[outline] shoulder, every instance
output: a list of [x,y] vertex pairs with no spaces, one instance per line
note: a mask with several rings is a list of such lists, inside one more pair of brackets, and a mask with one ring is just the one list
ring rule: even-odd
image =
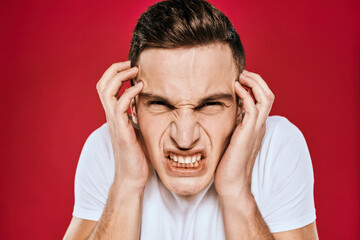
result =
[[96,144],[94,145],[101,144],[106,144],[110,139],[108,128],[108,124],[106,123],[103,124],[92,132],[88,137],[86,141],[86,144]]
[[[104,123],[99,127],[92,132],[87,138],[83,148],[83,152],[81,153],[89,153],[100,156],[109,157],[108,154],[112,152],[112,148],[111,141],[108,128],[108,124]],[[103,155],[105,154],[106,156]]]
[[293,124],[287,118],[282,116],[275,115],[273,116],[269,116],[266,121],[266,132],[265,136],[270,137],[275,137],[290,138],[301,135],[302,137],[302,134],[298,127]]
[[266,132],[258,155],[254,166],[252,182],[252,190],[257,201],[262,214],[271,231],[276,232],[285,231],[302,227],[314,221],[315,219],[315,212],[313,196],[313,188],[314,178],[310,154],[304,137],[300,129],[284,117],[278,116],[269,116],[266,122]]
[[266,122],[266,132],[262,143],[264,148],[277,148],[282,151],[289,150],[303,149],[306,148],[307,150],[307,145],[304,137],[302,133],[299,128],[292,123],[286,118],[282,116],[269,116]]
[[311,158],[305,138],[299,128],[292,123],[287,118],[280,116],[269,116],[266,122],[266,132],[256,162],[256,168],[266,176],[261,176],[273,180],[268,183],[273,184],[277,183],[281,184],[285,179],[289,179],[290,176],[294,176],[307,174],[309,181],[313,181]]
[[312,167],[310,155],[306,141],[300,129],[292,123],[287,118],[280,116],[269,116],[266,122],[266,132],[256,161],[257,167],[265,170],[268,175],[277,179],[283,179],[296,172],[300,172],[307,168],[309,175],[312,170]]
[[75,180],[75,203],[73,213],[74,217],[96,221],[100,218],[107,199],[108,191],[113,180],[114,172],[114,163],[111,143],[108,131],[107,124],[105,123],[90,134],[86,140],[80,155],[76,171]]
[[111,181],[113,165],[114,165],[113,155],[113,151],[109,134],[108,127],[107,123],[104,123],[90,134],[86,140],[82,150],[80,156],[77,169],[77,175],[81,174],[92,175],[90,174],[102,175],[110,181]]

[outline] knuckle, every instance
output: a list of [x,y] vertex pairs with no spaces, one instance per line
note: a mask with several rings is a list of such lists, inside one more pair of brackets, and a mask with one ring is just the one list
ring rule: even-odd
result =
[[99,81],[96,85],[96,89],[99,94],[100,92],[100,85]]
[[100,95],[105,96],[107,95],[108,89],[106,88],[101,90],[100,91]]
[[260,75],[261,74],[254,73],[254,77],[258,79],[262,79]]
[[272,104],[272,102],[270,101],[268,101],[264,104],[266,109],[267,109],[271,108]]
[[271,101],[273,101],[275,97],[273,93],[269,90],[269,91],[266,92],[266,96],[268,100],[269,99]]
[[275,95],[271,92],[270,91],[269,98],[271,102],[274,102],[275,99]]
[[109,90],[105,88],[106,89],[100,89],[98,93],[101,98],[103,99],[108,98],[109,94],[108,93]]

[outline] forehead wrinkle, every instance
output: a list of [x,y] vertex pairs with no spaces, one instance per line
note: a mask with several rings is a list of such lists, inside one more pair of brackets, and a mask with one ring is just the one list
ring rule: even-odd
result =
[[[221,43],[213,43],[204,46],[187,48],[163,49],[150,48],[143,51],[140,55],[137,65],[139,69],[139,73],[136,77],[137,81],[140,76],[147,78],[154,74],[160,76],[168,77],[168,73],[166,69],[174,69],[172,78],[184,80],[191,84],[195,82],[194,77],[201,77],[204,71],[211,72],[211,76],[221,77],[235,74],[238,75],[232,53],[230,48],[227,44]],[[186,69],[186,71],[175,71],[180,65],[180,69]],[[218,61],[220,53],[222,60],[220,66]],[[218,71],[213,72],[214,68]]]

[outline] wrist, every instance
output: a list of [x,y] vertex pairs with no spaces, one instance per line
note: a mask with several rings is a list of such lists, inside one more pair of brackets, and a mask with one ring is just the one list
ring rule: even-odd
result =
[[145,189],[145,185],[140,184],[140,185],[130,181],[118,179],[114,179],[109,191],[109,196],[111,193],[114,197],[122,199],[133,199],[137,197],[143,198],[142,197]]
[[261,214],[259,210],[256,202],[254,197],[251,193],[247,192],[239,195],[235,195],[219,196],[219,200],[223,217],[225,230],[226,239],[273,239],[272,235]]
[[130,191],[138,191],[136,190],[143,191],[145,188],[146,184],[148,180],[148,176],[143,177],[135,176],[129,175],[131,176],[126,175],[122,173],[116,173],[116,170],[115,173],[112,185],[114,185],[114,188],[124,188]]
[[217,185],[215,181],[215,184],[216,190],[220,198],[225,199],[234,199],[247,200],[247,198],[252,197],[253,197],[251,190],[251,183],[250,183],[246,181],[232,181],[235,182],[231,184],[229,183],[223,184],[219,184]]
[[221,208],[225,211],[234,211],[241,212],[242,214],[247,216],[252,215],[256,212],[257,206],[255,199],[253,195],[250,191],[244,191],[242,192],[234,192],[233,194],[219,195],[219,201]]

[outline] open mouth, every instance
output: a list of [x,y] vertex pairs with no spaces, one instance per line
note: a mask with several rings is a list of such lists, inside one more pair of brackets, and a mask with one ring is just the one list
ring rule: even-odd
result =
[[177,155],[173,153],[170,153],[167,158],[169,159],[169,161],[173,167],[182,168],[194,169],[198,167],[202,164],[201,163],[204,158],[204,156],[200,153],[199,153],[192,155],[187,156]]

